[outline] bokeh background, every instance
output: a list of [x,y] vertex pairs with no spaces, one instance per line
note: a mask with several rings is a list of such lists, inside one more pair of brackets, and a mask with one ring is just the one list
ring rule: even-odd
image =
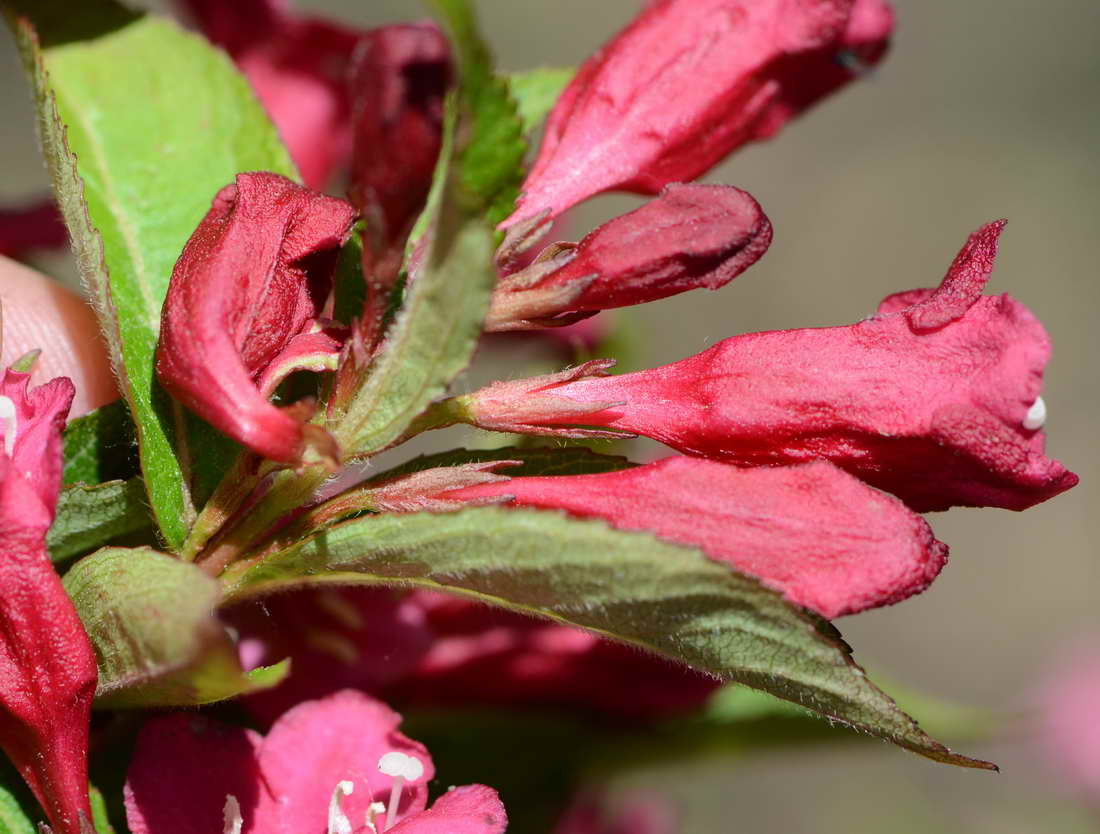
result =
[[[768,142],[741,151],[707,178],[747,189],[760,200],[775,226],[775,243],[765,259],[716,295],[700,291],[626,312],[616,319],[632,343],[627,370],[672,361],[745,331],[850,323],[872,312],[880,298],[893,291],[936,284],[968,233],[991,218],[1010,218],[990,292],[1009,292],[1027,303],[1047,325],[1056,347],[1045,385],[1050,452],[1080,474],[1083,483],[1066,495],[1021,514],[998,510],[957,510],[929,517],[939,537],[951,545],[951,562],[928,592],[901,605],[837,622],[862,663],[874,673],[942,698],[1008,712],[1025,707],[1068,643],[1100,635],[1096,542],[1100,535],[1097,494],[1100,331],[1097,271],[1100,204],[1100,3],[1082,0],[895,0],[900,20],[891,56],[867,79],[832,97]],[[728,832],[1080,832],[1097,830],[1098,823],[1038,755],[1023,729],[1000,741],[960,743],[965,752],[993,759],[1003,767],[1000,775],[949,769],[876,742],[794,746],[771,752],[649,765],[623,778],[633,788],[672,795],[681,806],[688,834]],[[479,0],[484,27],[504,69],[576,64],[621,26],[641,4],[636,0]],[[29,101],[12,45],[0,39],[0,167],[0,200],[10,203],[48,186],[34,138]],[[423,15],[418,5],[406,0],[302,0],[299,6],[365,26]],[[574,214],[575,236],[635,203],[632,198],[602,198]],[[38,262],[55,276],[72,276],[65,254]]]

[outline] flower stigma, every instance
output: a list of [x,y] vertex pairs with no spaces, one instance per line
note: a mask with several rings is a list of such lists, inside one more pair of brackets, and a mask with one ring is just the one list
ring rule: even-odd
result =
[[1023,427],[1027,430],[1038,430],[1044,425],[1047,415],[1047,410],[1044,399],[1039,395],[1029,409],[1023,421]]
[[387,830],[394,824],[398,806],[405,781],[414,781],[422,776],[424,771],[423,764],[416,758],[398,751],[390,751],[381,756],[378,762],[378,771],[393,778],[386,816],[385,826],[383,830]]

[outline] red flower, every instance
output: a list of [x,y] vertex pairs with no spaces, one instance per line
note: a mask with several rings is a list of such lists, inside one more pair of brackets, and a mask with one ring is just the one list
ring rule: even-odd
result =
[[1044,454],[1042,372],[1051,351],[1045,329],[1028,309],[1008,296],[983,296],[1003,222],[986,225],[969,239],[937,290],[918,290],[887,297],[875,317],[844,327],[754,333],[730,338],[699,354],[664,367],[618,376],[578,378],[598,366],[552,377],[494,385],[470,397],[474,422],[492,428],[502,413],[509,426],[553,432],[555,424],[594,425],[655,438],[680,451],[743,465],[789,464],[825,458],[875,486],[898,495],[917,511],[941,510],[955,505],[996,506],[1020,510],[1075,486],[1078,477]]
[[360,46],[351,78],[355,96],[354,145],[348,196],[367,220],[367,235],[373,249],[382,250],[401,240],[422,208],[427,197],[442,142],[443,102],[451,74],[448,42],[442,32],[432,23],[386,26],[369,32]]
[[179,713],[147,721],[139,736],[125,787],[127,820],[132,834],[210,834],[224,821],[224,830],[256,834],[344,834],[387,831],[396,834],[500,834],[507,828],[505,811],[494,790],[478,784],[451,789],[427,809],[428,785],[435,773],[427,749],[397,731],[401,717],[380,702],[356,692],[344,691],[321,700],[305,702],[283,715],[264,738],[246,729],[224,725],[195,714]]
[[543,143],[515,213],[504,226],[548,213],[552,217],[593,195],[614,188],[653,194],[667,183],[695,179],[742,144],[774,135],[784,123],[814,102],[856,76],[859,67],[872,65],[882,57],[894,22],[891,8],[879,0],[655,0],[627,27],[587,61],[559,99],[549,119]]
[[548,248],[530,267],[506,276],[495,293],[486,328],[500,330],[531,327],[531,323],[565,313],[599,310],[648,302],[695,288],[719,289],[758,260],[765,253],[772,239],[772,227],[758,203],[748,193],[729,186],[677,184],[666,186],[658,198],[597,228],[576,245],[557,244]]
[[510,495],[518,506],[561,509],[578,516],[603,518],[618,529],[651,531],[663,539],[701,548],[711,558],[722,561],[782,592],[789,600],[830,618],[898,602],[925,589],[946,563],[947,547],[935,539],[927,524],[898,501],[875,490],[823,461],[797,466],[744,469],[694,458],[672,457],[644,466],[615,472],[576,476],[520,477],[510,481],[465,488],[448,494],[455,499]]
[[75,390],[67,378],[59,378],[32,390],[27,388],[30,375],[8,369],[0,382],[0,425],[4,441],[0,450],[0,555],[0,745],[36,795],[56,832],[78,834],[89,819],[87,758],[90,709],[97,682],[95,654],[74,607],[53,568],[45,547],[45,535],[53,519],[61,478],[61,432]]
[[347,82],[353,53],[364,33],[317,18],[295,15],[278,0],[178,0],[210,40],[226,50],[252,84],[256,94],[278,128],[307,186],[323,189],[337,168],[346,163],[351,151],[351,96]]
[[307,190],[280,176],[268,173],[238,174],[235,184],[221,189],[175,265],[162,313],[160,341],[157,350],[157,374],[164,388],[221,431],[269,459],[298,464],[306,453],[332,458],[337,451],[327,433],[270,404],[267,398],[288,372],[298,369],[322,370],[331,367],[340,344],[321,330],[316,317],[329,285],[340,247],[349,235],[355,212],[348,203]]
[[68,235],[55,200],[51,197],[30,203],[18,208],[0,209],[0,255],[16,258],[21,258],[28,250],[60,248],[68,242]]

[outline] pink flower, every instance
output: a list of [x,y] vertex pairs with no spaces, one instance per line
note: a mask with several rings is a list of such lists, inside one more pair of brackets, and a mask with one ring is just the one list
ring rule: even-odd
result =
[[680,830],[675,812],[668,801],[649,793],[632,792],[610,798],[595,792],[587,792],[578,797],[555,826],[553,834],[676,834]]
[[179,0],[179,4],[186,10],[209,39],[226,50],[252,84],[256,94],[278,128],[307,186],[322,189],[350,156],[352,142],[351,119],[352,104],[348,78],[353,53],[364,33],[317,18],[300,16],[288,10],[282,0]]
[[600,310],[648,302],[695,288],[719,289],[758,260],[765,253],[772,239],[772,227],[758,203],[748,193],[729,186],[673,184],[665,187],[660,196],[638,209],[614,219],[587,235],[579,244],[557,244],[548,248],[531,266],[505,277],[495,294],[485,327],[491,330],[525,328],[564,313]]
[[327,459],[336,456],[334,443],[324,431],[295,417],[309,415],[304,403],[281,410],[267,401],[276,386],[293,369],[330,369],[341,345],[322,330],[318,318],[341,246],[349,235],[355,211],[345,202],[306,189],[270,172],[241,174],[214,197],[213,205],[188,242],[174,269],[163,309],[157,356],[157,375],[166,390],[225,434],[273,461],[298,464],[307,453]]
[[0,384],[0,536],[4,544],[0,554],[0,745],[38,798],[56,832],[78,834],[90,818],[87,759],[90,709],[98,678],[94,652],[75,609],[52,566],[45,545],[45,535],[53,519],[61,478],[61,431],[75,390],[69,380],[62,377],[28,391],[29,374],[6,370]]
[[587,61],[559,99],[547,123],[545,137],[515,213],[504,226],[544,215],[554,216],[593,195],[614,188],[653,194],[667,183],[695,179],[742,144],[774,135],[787,120],[857,75],[859,67],[871,66],[883,56],[893,24],[892,9],[881,0],[652,0],[631,24]]
[[452,788],[427,808],[428,789],[435,772],[427,749],[397,731],[401,717],[380,702],[357,692],[345,691],[320,700],[305,702],[283,715],[266,735],[219,723],[197,714],[177,713],[147,721],[138,738],[125,787],[127,820],[132,834],[206,834],[220,830],[257,834],[342,834],[389,831],[395,834],[501,834],[506,828],[506,814],[494,790],[481,785]]
[[1047,759],[1072,788],[1080,791],[1093,803],[1100,803],[1100,654],[1096,647],[1096,635],[1092,634],[1089,642],[1084,642],[1059,661],[1040,693],[1037,715],[1037,740]]
[[899,502],[822,461],[802,465],[744,469],[696,458],[672,457],[640,467],[603,474],[515,478],[510,481],[465,488],[448,494],[453,499],[483,499],[489,496],[512,496],[515,505],[564,510],[576,516],[602,518],[618,529],[651,531],[661,538],[702,549],[710,557],[757,578],[792,601],[830,618],[898,602],[927,588],[946,561],[947,547],[935,539],[926,522]]
[[554,425],[581,424],[650,436],[682,452],[742,465],[784,465],[823,458],[902,499],[918,511],[941,510],[958,504],[1023,509],[1075,486],[1078,477],[1044,454],[1042,372],[1051,352],[1047,334],[1030,310],[1008,296],[981,295],[992,268],[1003,221],[985,226],[968,240],[937,290],[917,290],[888,297],[874,316],[851,326],[747,334],[730,338],[699,354],[664,367],[618,376],[583,376],[604,371],[598,365],[543,379],[498,384],[470,396],[473,421],[492,428],[503,414],[509,426],[555,432]]

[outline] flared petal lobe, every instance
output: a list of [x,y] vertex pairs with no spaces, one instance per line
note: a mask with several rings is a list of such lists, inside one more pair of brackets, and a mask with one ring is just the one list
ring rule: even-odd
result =
[[46,552],[45,535],[53,519],[61,478],[61,431],[75,390],[68,379],[60,378],[28,391],[29,374],[7,371],[0,383],[0,429],[4,439],[0,451],[0,617],[0,745],[34,792],[56,833],[79,834],[83,820],[89,820],[87,760],[90,710],[98,676],[94,650]]
[[[877,315],[851,326],[756,333],[730,338],[697,355],[663,367],[629,374],[578,379],[545,390],[547,423],[595,425],[653,437],[682,452],[745,465],[782,465],[824,458],[877,487],[893,493],[920,512],[958,506],[993,506],[1021,510],[1075,486],[1078,477],[1044,454],[1042,373],[1051,351],[1045,328],[1026,307],[1008,296],[981,295],[991,270],[1003,221],[987,225],[970,237],[937,290],[917,290],[888,297]],[[524,419],[537,423],[538,399],[523,402]],[[578,402],[601,410],[577,417]]]
[[[167,390],[197,414],[234,439],[271,460],[298,464],[309,446],[324,447],[329,439],[317,427],[309,426],[266,400],[277,381],[267,372],[273,367],[288,370],[301,350],[315,363],[319,349],[317,316],[329,286],[340,246],[347,240],[355,214],[349,203],[310,191],[274,173],[238,174],[235,184],[223,188],[214,199],[212,208],[192,235],[174,269],[162,313],[160,340],[157,351],[157,376]],[[330,350],[335,355],[339,343],[329,340]]]
[[772,240],[772,226],[758,203],[746,192],[730,186],[674,184],[665,187],[658,198],[597,228],[575,246],[559,244],[547,250],[530,268],[508,276],[495,294],[487,322],[488,329],[508,329],[512,325],[577,311],[592,311],[650,302],[695,288],[719,289],[758,260],[766,251]]
[[604,474],[515,478],[506,483],[477,486],[450,493],[453,498],[482,498],[489,495],[510,495],[519,506],[562,509],[576,516],[601,518],[620,529],[650,531],[667,540],[701,548],[708,556],[757,578],[792,601],[830,618],[900,601],[927,588],[946,561],[947,547],[935,539],[927,524],[898,501],[875,490],[824,461],[798,466],[745,469],[689,457],[671,457],[645,466]]
[[587,61],[559,99],[548,121],[544,140],[516,211],[504,226],[547,213],[552,217],[597,193],[614,188],[653,194],[669,182],[694,180],[743,143],[772,136],[785,122],[883,57],[894,20],[890,7],[881,0],[653,0],[631,24]]

